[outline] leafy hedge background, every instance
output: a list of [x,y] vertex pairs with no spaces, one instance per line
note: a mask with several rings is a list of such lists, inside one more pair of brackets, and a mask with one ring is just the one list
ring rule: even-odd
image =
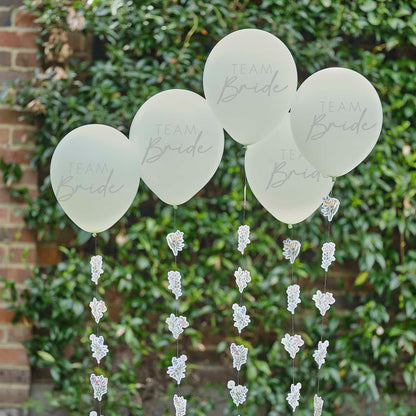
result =
[[[337,182],[333,193],[343,203],[333,231],[338,263],[349,270],[351,280],[334,273],[330,280],[337,280],[339,301],[327,320],[328,338],[334,340],[322,373],[326,414],[370,414],[370,404],[375,404],[383,414],[393,416],[414,414],[408,398],[415,392],[416,236],[415,205],[416,171],[415,130],[410,121],[415,118],[416,1],[331,0],[265,1],[105,0],[25,0],[24,7],[35,14],[42,28],[38,43],[43,68],[29,81],[15,83],[3,99],[31,111],[27,116],[38,128],[33,156],[40,173],[40,195],[33,200],[18,184],[19,166],[11,164],[2,165],[4,180],[16,181],[13,192],[27,198],[26,222],[43,239],[59,238],[64,244],[62,263],[49,269],[36,269],[16,310],[34,321],[34,338],[26,343],[33,367],[48,367],[57,387],[48,399],[56,407],[67,409],[71,415],[87,414],[93,405],[87,373],[93,371],[88,336],[93,329],[87,305],[95,290],[89,282],[88,258],[93,251],[93,242],[67,219],[53,197],[48,174],[51,154],[61,138],[72,129],[87,123],[103,123],[117,127],[127,135],[131,120],[141,104],[153,94],[168,88],[186,88],[202,94],[202,75],[205,58],[216,42],[235,29],[255,27],[274,33],[285,42],[295,57],[301,82],[314,71],[330,66],[345,66],[363,73],[377,87],[383,103],[384,127],[379,143],[364,163]],[[103,413],[114,415],[153,414],[145,403],[158,396],[169,408],[172,385],[164,374],[174,347],[163,323],[173,306],[165,282],[171,259],[165,244],[165,234],[172,230],[172,209],[159,202],[142,182],[135,202],[123,220],[98,239],[99,250],[105,255],[106,272],[101,289],[110,307],[110,318],[103,321],[104,336],[113,354],[104,361],[104,374],[109,375],[111,386]],[[191,326],[182,342],[192,363],[201,351],[214,345],[211,359],[231,369],[228,347],[233,338],[231,304],[238,298],[232,275],[240,257],[235,249],[235,232],[242,218],[243,148],[227,137],[224,159],[214,179],[198,196],[179,208],[177,222],[186,235],[187,249],[181,259],[185,295],[179,311],[190,318]],[[257,415],[261,406],[269,416],[288,413],[285,397],[290,381],[290,361],[279,342],[289,324],[284,291],[289,281],[288,266],[282,257],[281,242],[289,233],[287,228],[268,215],[249,192],[248,221],[254,232],[249,252],[253,281],[245,298],[254,321],[243,337],[250,348],[249,362],[242,380],[249,386],[249,399],[243,415]],[[321,284],[319,247],[325,236],[325,227],[318,213],[295,228],[295,236],[304,243],[297,267],[300,284],[306,286],[300,315],[296,317],[306,343],[300,354],[296,378],[303,382],[302,401],[297,415],[310,415],[316,386],[316,367],[311,357],[318,336],[320,320],[308,296]],[[67,34],[78,30],[93,39],[93,60],[76,59],[70,47]],[[215,405],[188,377],[188,391],[197,395],[189,404],[189,415],[203,415]],[[215,414],[232,414],[223,384],[217,388],[224,394]],[[3,296],[17,299],[16,289],[9,282]]]

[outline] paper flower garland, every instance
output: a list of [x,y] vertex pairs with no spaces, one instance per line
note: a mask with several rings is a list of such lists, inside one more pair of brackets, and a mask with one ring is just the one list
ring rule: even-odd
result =
[[320,341],[319,341],[318,345],[318,349],[314,351],[313,357],[318,365],[319,369],[321,368],[322,364],[324,364],[327,353],[327,349],[329,345],[329,341],[325,340],[324,342]]
[[239,250],[243,256],[244,254],[245,249],[250,242],[249,236],[250,234],[250,227],[247,225],[240,225],[238,229],[238,252]]
[[168,274],[168,280],[169,282],[168,289],[172,291],[172,292],[175,296],[176,300],[181,296],[182,296],[181,285],[181,274],[177,271],[169,271]]
[[187,356],[182,354],[179,358],[175,357],[172,358],[172,366],[168,367],[167,373],[171,378],[175,379],[178,385],[179,385],[182,379],[185,378],[186,366]]
[[175,257],[177,256],[179,251],[183,251],[182,250],[184,246],[184,241],[183,237],[184,233],[178,230],[177,231],[173,233],[169,233],[166,238],[169,247],[172,251]]
[[241,333],[242,329],[246,327],[249,323],[250,322],[250,318],[246,313],[246,307],[244,306],[240,306],[236,303],[232,305],[232,309],[234,310],[233,317],[234,321],[234,325],[238,330],[239,333]]
[[338,210],[340,205],[340,201],[339,200],[335,198],[331,198],[330,196],[327,196],[323,198],[323,202],[321,208],[321,212],[323,216],[327,218],[330,223]]
[[186,413],[186,409],[187,401],[183,396],[178,396],[176,393],[173,398],[176,415],[177,416],[185,416]]
[[291,407],[292,407],[294,413],[299,404],[301,385],[302,384],[298,382],[295,386],[295,384],[291,384],[290,392],[287,396],[286,399]]
[[301,383],[294,384],[295,376],[295,361],[296,354],[300,351],[300,347],[304,345],[304,342],[300,334],[295,334],[295,325],[294,312],[300,302],[301,304],[300,293],[300,287],[298,284],[294,284],[294,263],[300,252],[301,244],[299,241],[293,239],[293,229],[292,232],[292,238],[283,241],[283,256],[291,263],[291,285],[289,285],[286,291],[287,295],[287,309],[291,314],[291,318],[292,334],[286,333],[281,342],[285,349],[289,354],[292,360],[292,377],[293,383],[291,384],[290,391],[287,395],[286,399],[294,412],[299,404]]
[[313,357],[318,366],[318,390],[314,397],[314,416],[321,416],[324,402],[321,396],[319,396],[319,390],[320,370],[326,359],[327,351],[329,344],[328,340],[323,340],[324,317],[331,305],[335,303],[335,299],[332,293],[327,291],[327,277],[328,269],[335,260],[335,243],[330,241],[330,236],[331,222],[338,211],[341,202],[338,199],[327,196],[323,198],[321,209],[322,214],[328,221],[328,230],[327,241],[322,246],[322,259],[321,266],[325,271],[323,291],[319,290],[318,289],[312,298],[322,317],[321,324],[322,331],[321,334],[321,338],[316,349],[313,353]]
[[[179,356],[179,344],[178,339],[179,337],[189,325],[187,319],[183,315],[178,316],[178,308],[176,305],[176,314],[171,313],[169,317],[166,320],[167,325],[173,336],[176,341],[177,356],[172,357],[172,365],[168,367],[167,372],[168,375],[175,380],[178,386],[178,393],[180,393],[180,388],[181,380],[185,378],[187,356],[183,354]],[[177,229],[175,232],[169,233],[166,237],[167,243],[175,258],[175,270],[168,271],[168,289],[171,290],[177,301],[182,295],[181,275],[176,269],[176,258],[178,254],[184,247],[184,233]],[[187,401],[182,395],[174,394],[173,401],[176,416],[185,416],[186,412]],[[176,225],[176,211],[174,217],[174,225]]]
[[330,305],[334,304],[335,302],[335,298],[334,298],[332,293],[331,292],[327,292],[323,293],[319,290],[317,290],[317,292],[313,295],[312,299],[314,300],[315,304],[315,305],[319,310],[321,315],[324,316],[329,309],[330,309]]
[[293,314],[298,304],[301,303],[300,296],[300,286],[296,284],[292,285],[290,285],[287,289],[286,294],[287,292],[287,305],[288,303],[287,310],[289,311]]
[[240,371],[242,364],[246,364],[247,360],[248,348],[244,347],[244,345],[237,345],[233,342],[230,347],[230,351],[233,359],[233,367],[238,371]]
[[[109,352],[108,346],[104,342],[104,337],[99,335],[99,330],[98,326],[100,321],[103,317],[107,309],[105,302],[94,297],[92,301],[89,304],[92,314],[97,325],[97,334],[90,334],[89,339],[91,342],[91,347],[92,357],[96,359],[98,365],[100,368],[101,361]],[[99,411],[98,416],[101,416],[101,403],[103,395],[107,394],[108,379],[102,375],[93,374],[90,375],[90,382],[94,393],[93,397],[99,401]],[[91,257],[90,261],[91,271],[91,281],[98,287],[98,281],[102,274],[104,273],[103,266],[102,256],[96,255]],[[96,411],[90,412],[90,416],[97,416]]]
[[227,382],[227,388],[230,389],[230,394],[235,405],[238,406],[246,401],[246,397],[248,390],[246,386],[240,385],[236,385],[233,379]]
[[98,364],[100,364],[101,359],[105,357],[107,354],[109,350],[108,351],[108,346],[104,344],[104,340],[103,336],[101,336],[97,337],[95,334],[91,334],[89,338],[91,342],[91,349],[93,353],[91,357],[96,358]]
[[242,270],[240,266],[237,271],[235,271],[234,275],[236,279],[236,283],[239,289],[239,290],[241,294],[246,287],[247,287],[247,283],[251,282],[251,279],[250,272],[246,270]]

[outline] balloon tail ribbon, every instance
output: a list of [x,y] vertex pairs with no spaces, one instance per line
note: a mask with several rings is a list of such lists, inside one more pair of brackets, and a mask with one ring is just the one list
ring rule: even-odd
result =
[[338,211],[340,204],[339,199],[333,198],[330,194],[324,198],[321,208],[321,213],[328,220],[327,235],[327,240],[322,247],[322,259],[321,266],[324,270],[324,276],[323,291],[318,290],[313,296],[312,298],[321,315],[320,341],[318,343],[317,349],[314,351],[313,356],[315,361],[318,366],[317,379],[317,392],[314,397],[314,416],[321,416],[324,403],[323,399],[320,395],[320,374],[321,368],[325,361],[329,345],[329,341],[324,339],[324,320],[326,312],[329,310],[331,305],[335,303],[335,299],[332,293],[327,291],[328,268],[335,260],[335,244],[329,240],[331,240],[331,224],[332,220]]

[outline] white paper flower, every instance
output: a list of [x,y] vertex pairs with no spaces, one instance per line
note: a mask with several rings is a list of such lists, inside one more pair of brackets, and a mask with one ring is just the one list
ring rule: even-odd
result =
[[94,297],[92,301],[89,304],[92,314],[94,317],[97,324],[98,324],[103,315],[107,310],[107,308],[104,301],[101,300],[99,301]]
[[179,357],[173,357],[172,360],[172,366],[168,367],[167,373],[171,378],[175,379],[178,385],[179,385],[182,379],[185,378],[186,366],[187,357],[186,355],[182,355]]
[[251,282],[251,276],[249,271],[241,269],[241,267],[239,267],[237,271],[235,271],[234,275],[236,279],[236,283],[239,289],[239,290],[241,294],[246,287],[247,287],[247,283]]
[[233,358],[233,367],[239,371],[240,371],[242,365],[246,364],[247,360],[248,348],[244,347],[244,345],[237,345],[233,342],[230,347],[230,351]]
[[168,289],[171,290],[177,300],[182,294],[181,287],[181,274],[177,271],[169,271],[168,274],[168,280],[169,282]]
[[89,415],[90,416],[97,416],[97,412],[95,411],[91,411]]
[[98,284],[98,280],[100,277],[104,272],[103,268],[102,267],[102,256],[98,255],[94,256],[92,256],[90,261],[91,269],[91,280],[96,284]]
[[334,256],[335,250],[335,243],[331,242],[327,242],[323,244],[322,249],[322,261],[321,266],[326,272],[328,271],[328,267],[330,266],[332,262],[336,260]]
[[184,332],[184,328],[188,328],[189,324],[184,316],[180,316],[178,317],[176,316],[172,313],[166,320],[167,325],[168,323],[168,328],[172,333],[173,337],[178,340],[179,335],[183,333]]
[[324,402],[322,398],[319,396],[315,394],[314,397],[314,416],[321,416]]
[[91,349],[93,353],[91,357],[96,358],[98,364],[100,363],[101,359],[105,357],[109,351],[108,346],[104,344],[104,340],[103,336],[101,336],[97,337],[95,334],[91,334],[89,338],[91,342]]
[[299,382],[295,385],[296,384],[291,384],[291,390],[288,394],[286,398],[286,399],[293,410],[294,413],[295,411],[299,404],[300,394],[300,390],[302,386]]
[[94,398],[98,399],[98,401],[102,401],[102,396],[107,393],[107,389],[108,379],[102,375],[96,376],[98,375],[92,374],[91,373],[90,380],[90,381],[94,391]]
[[289,354],[292,359],[294,359],[297,353],[300,349],[300,347],[304,345],[304,342],[301,336],[301,335],[296,334],[292,336],[287,333],[286,333],[284,338],[282,338],[281,342],[284,346],[285,349]]
[[292,285],[290,285],[287,289],[286,294],[287,292],[287,310],[294,314],[294,312],[298,304],[301,303],[300,296],[300,286],[296,284]]
[[283,254],[285,258],[285,259],[289,259],[292,265],[299,254],[301,246],[300,242],[296,240],[287,239],[283,241]]
[[246,397],[248,390],[246,386],[241,385],[237,385],[236,386],[235,381],[231,380],[227,382],[227,388],[230,389],[230,394],[235,405],[238,406],[246,401]]
[[185,416],[186,412],[186,409],[187,401],[183,396],[179,396],[175,394],[173,399],[176,413],[176,416]]
[[315,304],[315,305],[319,310],[322,316],[324,316],[326,312],[330,309],[330,305],[334,304],[335,302],[335,298],[334,298],[332,293],[331,292],[327,292],[323,293],[319,290],[317,290],[317,292],[313,295],[312,299],[314,300]]
[[234,325],[238,330],[241,334],[241,330],[247,326],[250,321],[250,317],[246,314],[246,307],[244,306],[239,307],[239,305],[235,303],[231,306],[234,311],[233,316],[234,321]]
[[323,198],[323,202],[321,207],[321,211],[322,215],[328,219],[328,221],[332,221],[333,217],[334,217],[338,210],[340,205],[340,201],[339,200],[335,198],[331,198],[330,196],[327,196]]
[[183,237],[184,233],[178,230],[177,231],[173,233],[169,233],[166,238],[167,239],[167,243],[169,247],[172,251],[175,257],[176,255],[177,257],[178,252],[183,250],[184,245],[184,241]]
[[327,353],[327,349],[329,345],[329,341],[325,340],[324,342],[319,341],[318,346],[318,348],[314,351],[313,356],[315,361],[318,365],[319,369],[321,368],[322,364],[324,364]]
[[244,255],[244,251],[247,246],[251,242],[249,238],[250,234],[250,227],[247,225],[240,225],[238,229],[238,251],[240,251]]

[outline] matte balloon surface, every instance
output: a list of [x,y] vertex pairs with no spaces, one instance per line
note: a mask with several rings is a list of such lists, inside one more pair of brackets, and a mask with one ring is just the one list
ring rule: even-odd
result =
[[222,39],[213,49],[208,57],[204,70],[203,81],[205,97],[221,124],[234,140],[245,145],[254,143],[264,138],[275,127],[288,111],[294,97],[297,85],[297,72],[294,60],[290,52],[283,42],[270,33],[256,29],[244,29],[232,33]]
[[245,158],[245,166],[248,183],[255,196],[265,209],[280,221],[289,224],[295,224],[302,221],[308,217],[321,205],[323,197],[329,194],[333,185],[332,178],[324,175],[316,170],[300,153],[293,138],[290,125],[289,115],[287,115],[271,134],[261,141],[248,147]]
[[130,206],[137,192],[139,184],[139,171],[135,146],[117,129],[102,124],[93,124],[80,127],[67,134],[59,143],[54,152],[51,163],[51,181],[53,190],[59,203],[70,219],[82,229],[88,232],[95,233],[101,232],[109,228],[123,216]]
[[139,158],[141,177],[148,187],[163,201],[172,205],[179,205],[189,200],[205,186],[215,173],[220,163],[224,147],[224,132],[213,114],[204,98],[190,91],[176,89],[165,91],[157,94],[144,103],[135,116],[130,129],[130,139],[136,145]]
[[296,94],[296,98],[291,110],[291,122],[294,136],[300,151],[315,168],[326,174],[333,176],[341,176],[352,170],[366,158],[375,145],[379,137],[382,126],[382,106],[378,95],[375,89],[367,79],[357,72],[344,68],[328,68],[317,72],[308,78],[301,86]]

